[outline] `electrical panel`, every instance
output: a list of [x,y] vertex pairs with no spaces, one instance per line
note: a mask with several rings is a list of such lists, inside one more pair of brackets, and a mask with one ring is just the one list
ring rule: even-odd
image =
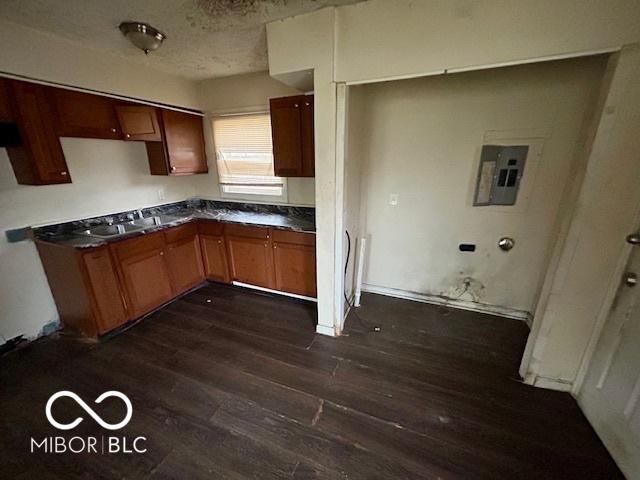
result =
[[483,145],[482,150],[474,200],[474,206],[497,205],[512,205],[516,203],[518,191],[523,174],[529,147],[525,145],[506,146],[502,145]]

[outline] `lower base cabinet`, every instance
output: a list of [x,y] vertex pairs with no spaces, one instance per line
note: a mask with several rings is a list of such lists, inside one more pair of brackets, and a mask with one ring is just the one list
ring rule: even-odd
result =
[[42,241],[36,243],[61,319],[66,326],[73,328],[88,336],[96,337],[114,329],[127,322],[142,316],[201,283],[206,279],[227,283],[234,281],[310,297],[316,297],[316,272],[315,235],[269,228],[202,221],[192,222],[157,232],[127,239],[96,248],[80,249]]
[[161,232],[138,237],[112,245],[121,276],[124,289],[129,305],[131,317],[135,318],[147,313],[162,304],[170,300],[173,296],[172,288],[169,273],[165,259],[164,240]]
[[271,250],[270,229],[261,227],[255,227],[236,225],[227,225],[225,229],[225,237],[231,271],[232,280],[240,282],[272,289],[275,287],[273,271],[273,259]]
[[60,316],[65,325],[89,337],[95,337],[111,330],[126,322],[129,318],[129,313],[114,261],[110,250],[107,246],[82,250],[72,248],[46,242],[37,242],[36,244]]
[[197,233],[197,226],[194,224],[188,224],[170,229],[165,232],[166,252],[166,257],[168,269],[174,295],[178,295],[196,286],[204,281],[204,273],[200,245]]
[[275,282],[275,290],[311,297],[316,297],[316,268],[315,235],[285,231],[273,231],[273,251]]
[[223,283],[231,283],[231,279],[226,249],[225,239],[223,235],[224,229],[224,225],[220,223],[206,222],[201,222],[198,227],[204,272],[207,279]]

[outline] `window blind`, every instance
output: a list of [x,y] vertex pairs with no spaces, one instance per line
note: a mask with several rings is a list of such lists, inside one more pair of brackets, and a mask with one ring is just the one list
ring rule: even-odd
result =
[[[269,186],[268,193],[273,194],[282,191],[283,179],[274,175],[270,114],[266,113],[246,114],[217,117],[213,119],[213,128],[216,157],[220,182],[222,186],[232,186],[241,187],[244,192],[249,193],[249,186]],[[227,188],[227,191],[234,191],[238,189]]]

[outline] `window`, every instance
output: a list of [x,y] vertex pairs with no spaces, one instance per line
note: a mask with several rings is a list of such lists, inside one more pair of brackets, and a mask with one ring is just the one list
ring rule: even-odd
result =
[[283,178],[275,176],[274,172],[270,117],[269,113],[253,113],[248,114],[221,116],[213,119],[213,132],[219,180],[223,194],[241,194],[279,196],[284,195],[284,182]]

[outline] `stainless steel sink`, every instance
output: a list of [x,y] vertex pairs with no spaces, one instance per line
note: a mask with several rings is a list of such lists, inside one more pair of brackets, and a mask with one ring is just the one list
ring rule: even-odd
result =
[[111,238],[152,227],[160,226],[180,220],[180,217],[176,217],[168,215],[160,215],[151,217],[142,218],[118,224],[110,225],[101,225],[78,232],[77,233],[84,235],[101,238]]
[[145,227],[159,226],[174,222],[180,219],[179,217],[175,217],[168,215],[160,215],[156,216],[137,219],[127,223],[138,226]]
[[109,225],[104,225],[98,226],[84,230],[78,233],[89,236],[101,238],[109,238],[141,230],[145,227],[128,223],[123,224]]

